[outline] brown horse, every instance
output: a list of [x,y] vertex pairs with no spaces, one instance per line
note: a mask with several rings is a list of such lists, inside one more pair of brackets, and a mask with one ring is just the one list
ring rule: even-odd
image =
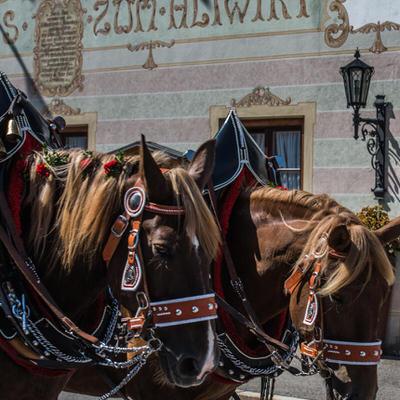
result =
[[[266,187],[252,191],[244,191],[234,206],[231,217],[227,240],[237,271],[243,282],[250,301],[261,323],[266,322],[290,306],[291,315],[304,340],[316,339],[313,326],[302,324],[309,292],[308,284],[312,267],[290,297],[284,289],[284,283],[291,274],[295,265],[300,264],[306,256],[317,255],[321,266],[321,277],[317,288],[319,301],[324,304],[317,321],[324,339],[358,342],[372,342],[379,338],[377,330],[382,304],[394,279],[393,271],[380,241],[388,242],[394,239],[400,228],[400,220],[374,234],[368,231],[352,213],[325,195],[314,195],[300,191],[283,191]],[[228,400],[239,384],[219,377],[223,372],[218,368],[202,385],[188,389],[174,388],[167,384],[161,370],[155,376],[153,366],[142,370],[140,375],[126,386],[124,393],[136,400],[172,399],[177,400]],[[328,399],[333,395],[351,399],[374,399],[377,387],[377,375],[376,366],[358,366],[317,362],[328,384]],[[108,389],[100,375],[100,370],[95,368],[84,368],[76,373],[68,383],[67,390],[96,395]],[[223,277],[226,300],[241,311],[241,303],[229,284],[229,279],[226,272]],[[246,328],[237,324],[236,331],[250,347],[254,344],[255,338]],[[118,371],[108,371],[114,381],[118,381]],[[339,258],[332,257],[333,250],[343,257]],[[323,321],[323,328],[319,323],[321,317]]]
[[[209,266],[217,251],[220,239],[218,228],[200,192],[210,177],[214,161],[214,141],[209,141],[201,146],[187,169],[173,168],[163,174],[143,141],[141,155],[127,159],[119,164],[113,155],[91,154],[76,150],[55,152],[38,152],[28,159],[26,196],[22,207],[24,241],[44,284],[60,308],[87,333],[93,330],[93,316],[98,315],[99,299],[109,284],[116,298],[132,311],[136,311],[136,301],[133,292],[121,292],[121,280],[127,258],[127,244],[129,229],[125,232],[107,268],[102,256],[103,247],[110,233],[110,227],[122,210],[124,194],[141,177],[149,204],[158,203],[167,209],[180,205],[184,210],[184,216],[159,214],[145,210],[142,215],[140,241],[147,291],[152,302],[203,295],[210,292]],[[161,365],[171,384],[185,386],[200,384],[207,374],[216,367],[217,355],[214,321],[205,321],[156,329],[155,334],[163,344],[160,353]],[[15,364],[4,352],[0,350],[0,397],[5,400],[55,400],[70,376],[71,372],[56,377],[38,376]],[[161,163],[166,156],[158,156]]]

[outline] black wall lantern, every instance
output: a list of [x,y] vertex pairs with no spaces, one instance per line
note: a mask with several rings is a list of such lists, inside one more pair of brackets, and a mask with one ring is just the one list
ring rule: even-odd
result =
[[357,141],[359,137],[359,128],[361,124],[361,132],[362,140],[367,140],[367,150],[372,155],[371,164],[375,172],[375,186],[372,190],[377,198],[383,198],[385,193],[387,184],[386,180],[387,138],[388,127],[390,118],[394,117],[391,103],[385,102],[385,95],[377,95],[374,105],[376,109],[376,118],[362,118],[359,112],[360,108],[365,108],[367,101],[371,79],[374,73],[374,68],[360,60],[360,53],[358,48],[355,53],[355,60],[345,66],[340,68],[340,72],[343,77],[347,101],[347,107],[352,107],[354,111],[353,117],[354,133],[354,137]]

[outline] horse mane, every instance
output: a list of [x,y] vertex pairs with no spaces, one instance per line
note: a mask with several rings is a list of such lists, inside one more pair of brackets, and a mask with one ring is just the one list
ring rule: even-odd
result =
[[[381,243],[374,233],[369,231],[360,221],[356,215],[325,194],[321,195],[314,195],[304,191],[298,190],[285,191],[268,187],[264,187],[253,191],[250,195],[252,206],[270,213],[279,213],[285,225],[294,232],[299,234],[310,233],[301,255],[295,267],[300,264],[306,255],[315,254],[323,254],[323,268],[328,267],[328,243],[326,239],[333,228],[341,223],[346,224],[350,233],[352,244],[346,259],[339,263],[319,291],[320,295],[325,296],[333,294],[356,280],[362,273],[366,272],[366,278],[364,286],[370,281],[374,266],[388,285],[392,285],[395,279],[393,268]],[[304,228],[300,229],[293,228],[285,222],[282,213],[296,210],[300,207],[304,209],[304,214],[308,221]],[[285,206],[281,211],[278,206]]]
[[[115,159],[115,155],[94,153],[90,156],[92,168],[83,168],[82,164],[88,156],[84,151],[74,149],[56,152],[60,156],[68,158],[65,164],[53,167],[49,166],[51,174],[46,178],[37,174],[37,166],[45,161],[43,152],[33,153],[29,163],[29,192],[24,205],[31,205],[31,225],[28,239],[28,243],[34,255],[38,260],[46,254],[46,260],[50,259],[54,267],[58,259],[66,270],[70,270],[79,259],[91,263],[106,239],[111,224],[122,208],[124,194],[128,184],[132,182],[132,176],[138,173],[140,157],[135,155],[124,159],[124,167],[118,177],[107,177],[104,173],[103,164]],[[201,193],[194,181],[185,169],[179,167],[170,169],[169,174],[177,202],[181,201],[186,210],[185,219],[188,234],[191,238],[195,235],[208,256],[215,258],[220,241],[218,228],[202,197]],[[153,157],[159,166],[170,168],[176,166],[176,161],[161,152],[154,152]],[[58,235],[49,243],[53,233]]]

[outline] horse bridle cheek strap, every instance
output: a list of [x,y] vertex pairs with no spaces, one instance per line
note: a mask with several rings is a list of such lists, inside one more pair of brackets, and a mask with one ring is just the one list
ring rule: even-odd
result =
[[[357,365],[361,366],[376,365],[380,362],[382,352],[380,340],[372,342],[361,342],[343,341],[327,339],[323,338],[323,319],[322,304],[316,292],[318,287],[322,264],[320,260],[315,260],[315,256],[307,257],[308,264],[302,263],[296,267],[285,283],[285,288],[289,295],[292,295],[294,291],[310,270],[313,265],[313,270],[310,276],[308,284],[309,292],[303,323],[309,326],[314,326],[315,331],[319,330],[321,337],[308,343],[304,342],[300,344],[300,353],[315,360],[319,360],[329,363],[348,365]],[[334,252],[330,252],[331,257],[342,258],[344,257]],[[320,326],[315,328],[317,317],[320,322]]]
[[[145,270],[139,240],[143,211],[161,215],[180,216],[185,214],[185,208],[177,206],[162,205],[146,201],[146,197],[143,183],[140,177],[133,187],[127,190],[124,199],[124,213],[118,216],[111,229],[111,233],[103,251],[103,258],[108,266],[126,229],[130,226],[128,241],[128,253],[121,284],[121,289],[125,291],[137,291],[142,281],[143,288],[148,302],[150,298],[145,275]],[[165,327],[217,319],[217,305],[214,293],[155,302],[151,302],[145,307],[138,308],[150,314],[154,327]],[[137,315],[127,325],[133,329],[137,329],[144,321],[143,315]]]

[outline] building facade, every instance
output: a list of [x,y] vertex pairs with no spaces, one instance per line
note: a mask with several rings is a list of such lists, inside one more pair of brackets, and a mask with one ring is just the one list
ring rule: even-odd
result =
[[[71,146],[81,146],[100,151],[109,151],[137,140],[142,132],[149,140],[182,150],[193,148],[216,133],[230,107],[234,106],[250,132],[269,155],[281,154],[287,187],[299,187],[317,193],[327,193],[355,212],[364,206],[378,204],[373,194],[374,174],[365,142],[353,140],[352,111],[347,109],[343,82],[338,69],[352,60],[354,51],[358,46],[365,62],[376,67],[364,116],[374,116],[373,100],[376,94],[384,94],[393,105],[395,115],[400,105],[400,4],[392,0],[367,3],[363,0],[62,0],[1,0],[0,10],[5,36],[0,49],[1,69],[8,74],[13,83],[34,99],[38,97],[27,80],[22,64],[27,68],[52,113],[64,115],[69,126],[65,142]],[[388,191],[382,204],[392,216],[400,215],[399,145],[400,123],[392,118],[390,126],[388,164]],[[393,343],[400,343],[400,290],[396,288],[388,330]],[[12,47],[17,50],[20,60],[16,58]]]

